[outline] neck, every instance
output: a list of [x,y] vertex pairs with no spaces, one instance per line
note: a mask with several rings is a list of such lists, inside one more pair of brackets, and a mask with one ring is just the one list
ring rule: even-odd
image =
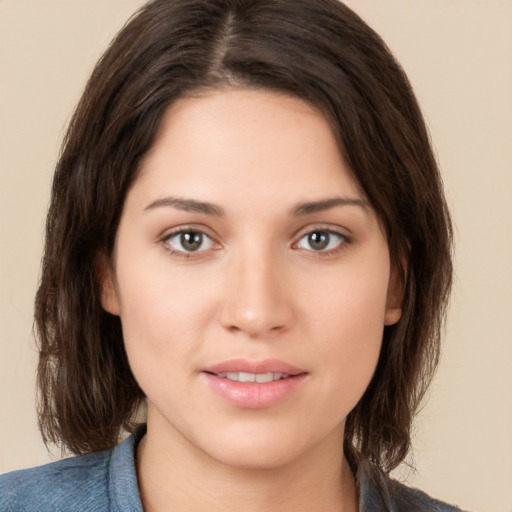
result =
[[[148,421],[148,432],[141,441],[137,453],[137,471],[142,503],[146,512],[186,511],[191,512],[209,510],[213,512],[240,510],[247,512],[258,512],[270,510],[274,512],[309,511],[340,512],[357,512],[357,494],[355,481],[348,464],[342,453],[339,432],[334,433],[332,442],[324,442],[309,453],[302,454],[299,458],[276,467],[262,468],[246,468],[234,467],[215,460],[187,443],[177,443],[173,435],[163,437],[152,429],[152,425]],[[337,443],[337,449],[333,449],[333,442]]]

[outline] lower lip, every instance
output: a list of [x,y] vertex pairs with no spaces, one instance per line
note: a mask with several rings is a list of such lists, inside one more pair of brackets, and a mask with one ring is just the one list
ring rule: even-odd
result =
[[230,380],[226,378],[219,377],[213,374],[203,372],[212,390],[232,404],[240,408],[253,409],[257,409],[268,408],[277,405],[293,394],[296,389],[302,384],[307,376],[307,374],[301,374],[266,383],[249,383]]

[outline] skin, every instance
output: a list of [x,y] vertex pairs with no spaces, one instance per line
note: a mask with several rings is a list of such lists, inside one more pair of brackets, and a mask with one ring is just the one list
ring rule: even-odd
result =
[[[137,471],[145,510],[242,510],[246,511],[357,510],[356,484],[341,450],[346,416],[361,398],[376,368],[384,327],[400,319],[400,284],[390,264],[388,246],[377,217],[354,181],[325,118],[304,101],[267,91],[227,89],[178,100],[167,110],[154,145],[143,161],[141,173],[127,196],[118,231],[112,261],[104,263],[102,299],[104,309],[120,316],[131,369],[148,399],[148,431],[138,450]],[[278,359],[306,371],[307,375],[294,391],[272,407],[249,409],[236,406],[212,391],[202,372],[205,367],[234,358],[253,360]],[[193,252],[184,245],[179,231],[203,233],[201,247]],[[217,212],[189,211],[191,205],[175,199],[213,204]],[[326,249],[311,244],[310,232],[330,241]],[[313,212],[299,205],[333,199]],[[350,203],[335,204],[340,197]]]

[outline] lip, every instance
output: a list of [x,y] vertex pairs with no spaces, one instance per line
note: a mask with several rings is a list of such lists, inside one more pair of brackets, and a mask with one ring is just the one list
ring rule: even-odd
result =
[[216,374],[230,372],[266,373],[281,373],[294,376],[297,375],[307,373],[306,370],[299,368],[277,359],[269,359],[256,361],[240,358],[222,362],[202,369],[203,372]]
[[[263,409],[278,405],[294,394],[306,380],[308,375],[307,371],[276,359],[270,359],[259,361],[253,361],[245,359],[234,359],[203,368],[201,373],[212,391],[232,405],[246,409]],[[266,373],[281,373],[288,376],[279,380],[264,383],[250,382],[240,382],[217,376],[219,374],[229,372]]]

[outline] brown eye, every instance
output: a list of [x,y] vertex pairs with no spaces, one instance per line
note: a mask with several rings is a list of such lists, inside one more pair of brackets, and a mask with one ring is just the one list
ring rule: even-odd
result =
[[314,250],[319,250],[317,251],[324,250],[329,244],[330,238],[330,234],[326,232],[313,232],[308,235],[308,242],[310,247]]
[[197,251],[201,246],[203,242],[203,237],[202,233],[196,232],[188,232],[180,234],[180,243],[183,248],[187,251]]
[[190,230],[188,231],[183,231],[177,232],[169,236],[165,240],[166,244],[175,252],[180,253],[186,253],[201,252],[213,248],[215,245],[214,241],[208,236],[206,234],[199,231],[194,231]]
[[297,245],[298,248],[319,252],[326,252],[337,248],[345,242],[345,237],[338,233],[327,230],[317,230],[305,234],[299,241]]

